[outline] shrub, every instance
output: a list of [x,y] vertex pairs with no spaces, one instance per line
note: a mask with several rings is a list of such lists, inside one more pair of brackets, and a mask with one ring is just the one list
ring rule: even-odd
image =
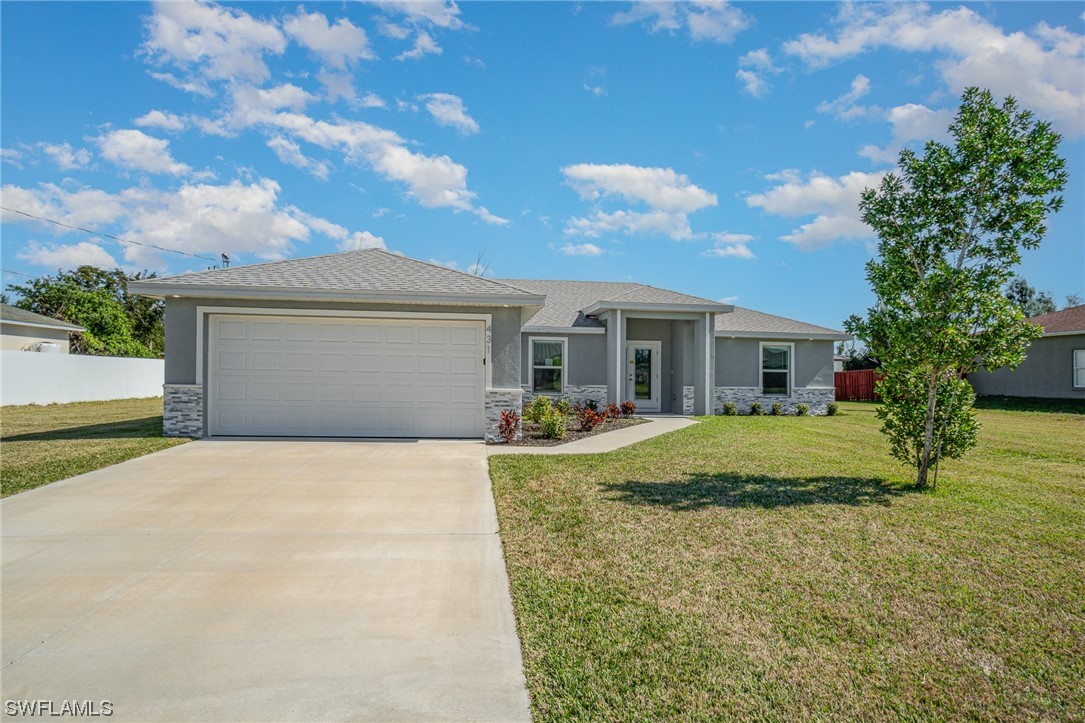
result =
[[536,396],[531,403],[524,415],[527,419],[536,423],[541,424],[545,416],[550,413],[552,406],[551,398],[544,396]]
[[753,402],[750,406],[749,414],[753,416],[759,416],[763,414],[763,406],[761,402]]
[[514,410],[504,410],[501,414],[498,430],[500,435],[509,443],[513,442],[520,427],[521,419],[519,414]]
[[733,402],[724,402],[722,412],[726,416],[737,416],[737,405]]
[[541,432],[544,437],[550,439],[564,439],[566,435],[566,417],[555,410],[551,409],[540,419],[539,423]]
[[554,405],[554,409],[563,416],[567,416],[571,413],[573,405],[568,399],[560,398]]
[[612,419],[617,419],[622,416],[622,412],[619,406],[616,404],[610,403],[606,408],[606,416]]
[[606,414],[598,412],[588,408],[582,408],[577,411],[577,418],[579,425],[580,431],[589,432],[606,420]]
[[826,411],[828,416],[836,416],[839,411],[839,407],[838,403],[834,401],[827,404],[827,409]]
[[620,404],[620,410],[623,417],[630,418],[635,415],[636,407],[635,403],[632,401],[625,401]]
[[783,406],[781,402],[774,402],[771,406],[770,414],[774,416],[778,416],[782,415],[783,411]]
[[809,412],[810,408],[808,404],[802,403],[796,404],[796,414],[799,416],[807,416]]
[[586,408],[594,412],[598,410],[598,402],[594,399],[587,399],[584,404]]

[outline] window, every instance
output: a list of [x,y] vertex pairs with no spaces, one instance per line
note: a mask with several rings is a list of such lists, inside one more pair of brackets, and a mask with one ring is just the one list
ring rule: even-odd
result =
[[530,338],[530,344],[532,379],[532,392],[538,394],[563,394],[564,374],[566,355],[566,340],[558,338]]
[[1085,349],[1075,349],[1073,352],[1073,386],[1076,388],[1081,388],[1085,389]]
[[760,347],[761,351],[761,362],[762,394],[786,396],[790,395],[790,367],[792,352],[792,344],[774,344],[762,343]]

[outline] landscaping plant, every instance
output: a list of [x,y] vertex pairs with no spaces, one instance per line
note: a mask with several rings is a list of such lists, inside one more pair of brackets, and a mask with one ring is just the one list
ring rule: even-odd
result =
[[540,431],[545,438],[552,439],[564,439],[566,435],[566,417],[555,410],[551,409],[539,420]]
[[576,415],[580,431],[589,432],[606,420],[606,414],[598,412],[586,407],[582,407],[577,410]]
[[828,416],[836,416],[839,411],[839,404],[835,401],[827,404],[826,412]]
[[551,411],[552,405],[551,398],[541,395],[535,397],[530,404],[524,415],[528,420],[536,423],[541,424],[544,417]]
[[1027,345],[1043,331],[1026,320],[1019,306],[1003,294],[1024,251],[1037,248],[1045,234],[1047,216],[1061,209],[1067,177],[1064,160],[1056,153],[1061,139],[1046,122],[1038,122],[1011,97],[997,105],[989,92],[969,87],[949,131],[952,143],[928,142],[921,156],[907,149],[900,152],[897,172],[886,175],[878,188],[864,191],[860,205],[863,221],[877,232],[878,256],[867,263],[867,276],[877,300],[864,319],[853,315],[845,324],[880,362],[885,376],[876,386],[883,402],[877,412],[894,457],[917,469],[916,483],[920,489],[936,482],[939,459],[959,457],[975,445],[978,426],[973,412],[974,392],[962,375],[980,369],[1014,368],[1024,360]]
[[802,403],[796,404],[796,414],[799,416],[807,416],[810,408],[808,404]]
[[554,409],[559,413],[566,417],[572,412],[572,404],[567,398],[560,398],[554,405]]
[[761,402],[752,402],[750,406],[749,414],[752,416],[759,416],[763,414],[763,406]]
[[774,402],[771,406],[770,414],[773,416],[778,416],[782,415],[783,411],[783,406],[781,402]]
[[723,415],[728,416],[737,416],[737,405],[733,402],[724,402],[722,410]]
[[632,401],[625,401],[620,404],[621,415],[626,418],[630,418],[634,416],[636,411],[636,404]]
[[617,419],[621,417],[622,413],[620,408],[617,404],[611,403],[606,406],[606,416],[612,419]]
[[504,410],[501,414],[498,430],[500,435],[509,443],[514,441],[520,428],[521,419],[519,414],[514,410]]

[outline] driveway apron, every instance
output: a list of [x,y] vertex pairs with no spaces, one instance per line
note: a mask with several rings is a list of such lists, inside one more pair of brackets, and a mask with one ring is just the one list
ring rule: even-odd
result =
[[2,502],[2,699],[51,701],[57,711],[64,701],[110,701],[114,720],[529,720],[529,708],[483,445],[474,442],[206,440],[184,445],[8,498]]

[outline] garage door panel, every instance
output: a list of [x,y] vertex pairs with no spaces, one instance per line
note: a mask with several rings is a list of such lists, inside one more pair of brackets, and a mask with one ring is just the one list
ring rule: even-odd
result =
[[254,318],[220,315],[211,317],[208,381],[208,416],[211,435],[481,437],[483,422],[484,364],[484,328],[481,322],[430,320],[307,318],[298,317]]

